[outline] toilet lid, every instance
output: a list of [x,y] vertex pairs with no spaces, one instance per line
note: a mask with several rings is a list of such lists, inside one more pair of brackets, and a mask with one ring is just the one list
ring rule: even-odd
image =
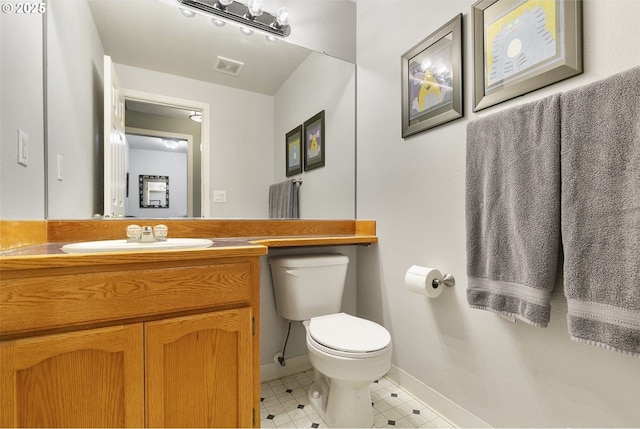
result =
[[317,342],[329,348],[350,353],[363,353],[372,352],[384,349],[389,345],[391,340],[389,332],[383,327],[371,321],[356,317],[343,313],[339,313],[330,315],[315,317],[310,320],[308,330],[311,337]]

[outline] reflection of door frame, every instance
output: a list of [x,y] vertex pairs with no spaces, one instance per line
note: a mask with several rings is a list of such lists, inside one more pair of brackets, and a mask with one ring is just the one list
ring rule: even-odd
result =
[[211,175],[210,168],[210,105],[206,103],[139,91],[123,88],[124,98],[137,101],[202,112],[201,135],[201,217],[205,218],[210,217],[211,207],[210,189],[211,183],[210,179]]
[[130,134],[152,137],[171,139],[186,140],[188,145],[187,168],[187,217],[193,217],[193,140],[193,136],[189,134],[184,134],[172,132],[167,132],[150,129],[144,129],[132,127],[125,127],[125,135]]

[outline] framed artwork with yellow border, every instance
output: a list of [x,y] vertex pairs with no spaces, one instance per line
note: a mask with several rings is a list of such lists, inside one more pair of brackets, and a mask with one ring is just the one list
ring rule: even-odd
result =
[[474,48],[474,112],[494,105],[582,73],[582,0],[481,0],[472,5]]

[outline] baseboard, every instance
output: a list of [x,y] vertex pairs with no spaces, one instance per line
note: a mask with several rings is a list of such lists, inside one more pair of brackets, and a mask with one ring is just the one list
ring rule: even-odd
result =
[[278,379],[284,377],[297,374],[312,369],[312,366],[307,355],[304,355],[295,357],[286,358],[285,365],[284,367],[276,363],[261,364],[261,382],[266,382]]
[[432,409],[454,425],[459,428],[491,428],[491,426],[473,414],[404,371],[392,364],[390,371],[385,375],[391,380],[421,401],[428,405]]

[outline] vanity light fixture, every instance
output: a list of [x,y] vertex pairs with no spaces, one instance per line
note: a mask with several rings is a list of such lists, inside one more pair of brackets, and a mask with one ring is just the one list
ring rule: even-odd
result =
[[279,8],[275,15],[265,11],[261,0],[249,0],[246,5],[238,1],[232,0],[177,0],[181,5],[181,9],[186,8],[190,11],[200,11],[214,16],[214,24],[220,26],[215,20],[222,20],[231,21],[247,29],[250,27],[275,36],[284,37],[288,36],[291,32],[290,23],[290,18],[288,10],[283,7]]
[[192,111],[189,116],[189,120],[190,119],[193,121],[201,123],[202,121],[202,112]]

